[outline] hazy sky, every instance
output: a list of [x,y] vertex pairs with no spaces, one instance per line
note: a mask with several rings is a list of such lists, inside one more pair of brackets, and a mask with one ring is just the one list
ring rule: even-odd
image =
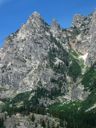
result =
[[47,23],[48,21],[49,25],[54,17],[61,25],[61,26],[65,28],[70,26],[72,21],[73,15],[79,13],[80,13],[83,15],[87,15],[96,9],[96,0],[0,0],[0,45],[1,47],[4,41],[4,38],[8,36],[11,33],[16,31],[22,24],[26,22],[27,18],[33,13],[31,12],[38,11],[46,21]]

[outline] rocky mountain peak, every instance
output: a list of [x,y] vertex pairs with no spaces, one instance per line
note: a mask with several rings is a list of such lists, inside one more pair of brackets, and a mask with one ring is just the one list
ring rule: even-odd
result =
[[90,46],[88,50],[89,54],[88,57],[88,61],[91,65],[95,64],[93,63],[96,62],[96,12],[95,10],[91,16],[91,19],[89,33],[89,46]]
[[35,11],[29,18],[27,21],[26,25],[29,26],[38,27],[36,28],[40,27],[43,27],[45,24],[45,22],[39,13]]
[[91,19],[91,23],[90,34],[91,34],[95,33],[93,32],[96,31],[96,11],[94,12],[93,13]]
[[[84,120],[82,126],[84,125],[85,118],[94,117],[91,121],[91,125],[93,124],[92,121],[93,119],[95,123],[96,116],[86,115],[85,111],[87,112],[95,108],[96,108],[96,101],[93,99],[96,99],[96,87],[95,89],[96,81],[96,64],[94,64],[96,61],[96,11],[91,15],[87,16],[77,15],[74,18],[72,27],[68,29],[62,29],[55,19],[52,21],[52,25],[50,26],[43,20],[39,13],[35,12],[29,18],[25,24],[21,26],[19,30],[12,34],[6,39],[4,48],[0,49],[0,112],[8,111],[8,114],[12,116],[5,119],[4,120],[6,128],[14,127],[19,128],[25,128],[25,124],[28,124],[27,128],[33,127],[36,128],[38,123],[38,128],[43,127],[37,122],[34,123],[34,121],[43,119],[41,115],[38,120],[38,115],[33,116],[30,118],[31,115],[27,116],[32,111],[41,114],[45,114],[50,116],[49,112],[53,113],[57,113],[56,117],[62,117],[66,122],[61,128],[67,128],[64,126],[68,124],[68,128],[72,126],[72,128],[76,126],[81,128],[80,121],[83,112],[84,116]],[[88,101],[89,103],[89,107],[82,110],[82,107],[86,106],[86,102],[88,107]],[[1,113],[0,118],[1,124],[2,120],[3,113]],[[50,122],[45,127],[53,128],[55,126],[49,127]],[[21,121],[17,123],[17,117]],[[86,124],[88,124],[90,120],[86,120]],[[72,122],[78,123],[75,126]],[[26,116],[20,115],[26,113]],[[43,123],[44,128],[45,128],[44,119]],[[46,117],[45,123],[47,121],[49,122]],[[67,115],[69,120],[66,120]],[[87,125],[83,128],[88,128]],[[32,121],[30,123],[29,117]],[[74,117],[75,113],[77,115]]]
[[76,14],[73,19],[73,26],[78,27],[76,28],[80,28],[83,22],[85,17],[79,14]]
[[40,12],[39,14],[37,11],[34,11],[32,15],[33,17],[37,18],[41,18]]
[[58,22],[54,19],[52,21],[51,28],[54,29],[60,29],[60,26]]
[[54,19],[52,20],[51,29],[50,30],[55,37],[61,36],[60,35],[62,32],[62,30],[58,22]]
[[26,23],[22,25],[20,29],[15,33],[13,33],[8,37],[6,42],[11,42],[15,41],[16,42],[17,41],[18,43],[21,39],[21,41],[25,41],[31,39],[33,40],[35,38],[35,34],[36,35],[40,36],[40,34],[43,35],[47,30],[48,32],[48,27],[49,27],[47,23],[46,23],[38,12],[34,12],[28,19]]

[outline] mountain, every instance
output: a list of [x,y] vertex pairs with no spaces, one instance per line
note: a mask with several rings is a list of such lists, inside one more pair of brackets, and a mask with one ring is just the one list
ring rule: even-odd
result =
[[95,120],[96,116],[96,87],[95,89],[96,83],[96,40],[95,42],[96,34],[96,11],[87,16],[83,16],[79,14],[74,16],[72,25],[69,29],[64,29],[58,24],[56,20],[53,20],[51,25],[47,24],[40,15],[39,13],[35,12],[29,18],[25,24],[21,26],[21,28],[7,37],[4,44],[4,47],[0,49],[0,113],[0,127],[3,128],[38,128],[82,128],[96,128],[96,122]]

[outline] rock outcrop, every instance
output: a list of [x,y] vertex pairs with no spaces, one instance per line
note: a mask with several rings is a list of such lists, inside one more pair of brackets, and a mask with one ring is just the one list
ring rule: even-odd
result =
[[[14,33],[7,37],[5,41],[4,47],[0,49],[0,103],[2,103],[0,107],[0,112],[6,111],[12,116],[7,118],[9,119],[4,119],[4,125],[8,128],[22,128],[20,127],[27,128],[36,127],[34,123],[30,122],[28,115],[23,118],[22,115],[16,115],[17,112],[24,112],[29,114],[29,111],[35,112],[41,114],[45,114],[49,106],[58,103],[67,103],[78,101],[82,102],[86,100],[91,93],[90,89],[86,89],[86,86],[93,84],[94,77],[95,73],[95,69],[91,69],[94,64],[94,68],[95,67],[96,55],[96,40],[95,42],[96,34],[96,12],[90,15],[86,16],[76,15],[73,20],[72,27],[65,29],[61,28],[59,24],[54,19],[50,27],[42,18],[39,13],[35,12],[29,18],[25,24],[21,26],[21,28]],[[38,123],[37,127],[39,128],[41,127]],[[86,73],[87,71],[89,75],[87,77]],[[19,122],[19,126],[15,123]],[[62,127],[65,127],[66,122]],[[87,79],[90,84],[87,83]],[[90,74],[91,71],[92,77]]]

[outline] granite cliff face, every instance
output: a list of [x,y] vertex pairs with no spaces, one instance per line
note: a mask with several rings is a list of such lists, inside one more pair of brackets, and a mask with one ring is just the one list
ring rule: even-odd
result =
[[[90,91],[90,85],[93,89],[93,83],[95,82],[96,74],[95,70],[96,52],[96,40],[95,42],[96,34],[96,12],[92,13],[91,15],[87,16],[76,15],[73,20],[72,27],[65,29],[61,28],[59,24],[54,19],[51,25],[48,25],[36,11],[29,18],[25,24],[21,26],[19,30],[9,36],[5,41],[4,47],[0,49],[0,106],[1,112],[7,111],[8,114],[12,114],[23,111],[24,112],[33,112],[37,113],[42,114],[41,110],[43,109],[43,114],[46,114],[48,108],[55,103],[61,104],[65,104],[70,106],[71,102],[75,102],[79,101],[82,102],[86,101],[91,94],[96,94]],[[23,120],[23,123],[25,119],[28,125],[22,127],[30,128],[31,125],[35,128],[34,124],[30,124],[27,119],[30,117],[25,117]],[[61,127],[67,128],[69,123],[67,119],[64,118],[63,126]],[[8,128],[10,127],[5,123],[13,119],[8,117],[4,124]],[[18,119],[22,120],[22,115],[18,115],[21,117]],[[13,128],[13,124],[9,126]],[[39,124],[38,128],[42,127]],[[53,111],[50,113],[54,115]],[[16,116],[13,117],[17,120]],[[16,127],[17,128],[17,124],[14,124]],[[53,126],[51,124],[50,128]]]

